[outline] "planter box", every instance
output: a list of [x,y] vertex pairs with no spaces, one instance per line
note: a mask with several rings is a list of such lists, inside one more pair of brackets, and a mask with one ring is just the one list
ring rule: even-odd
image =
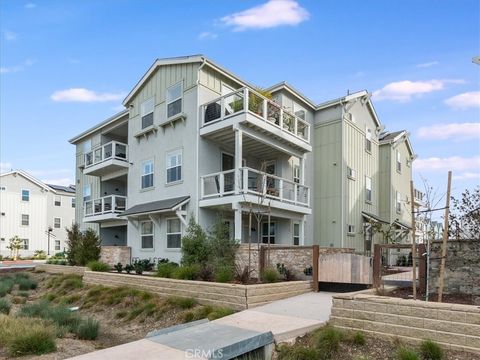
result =
[[35,264],[35,269],[40,270],[50,273],[54,273],[73,274],[83,275],[87,268],[86,267],[74,266],[63,265],[45,264]]

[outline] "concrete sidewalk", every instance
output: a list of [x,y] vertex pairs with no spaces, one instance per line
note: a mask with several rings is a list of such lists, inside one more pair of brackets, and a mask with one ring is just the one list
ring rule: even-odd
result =
[[263,347],[267,347],[267,351],[271,351],[269,347],[274,342],[288,341],[305,334],[324,325],[329,320],[332,303],[332,293],[307,293],[251,309],[242,311],[226,317],[209,322],[200,322],[161,330],[145,339],[71,358],[76,360],[123,359],[141,360],[159,359],[172,360],[220,358],[229,359],[249,351]]

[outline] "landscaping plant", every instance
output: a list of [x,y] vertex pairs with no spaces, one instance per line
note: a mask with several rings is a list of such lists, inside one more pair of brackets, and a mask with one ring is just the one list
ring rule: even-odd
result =
[[69,250],[67,254],[67,258],[69,265],[73,265],[84,266],[91,261],[96,261],[100,259],[101,241],[96,232],[92,229],[88,229],[83,232],[80,231],[78,224],[73,224],[69,230],[67,227],[67,234],[68,238],[67,242],[67,246]]
[[132,270],[133,271],[134,270],[134,266],[130,264],[125,265],[125,268],[124,268],[127,274],[130,274]]
[[91,271],[100,272],[106,272],[110,270],[110,265],[107,264],[99,261],[90,261],[87,265],[87,266]]
[[420,349],[422,360],[442,360],[444,357],[444,352],[442,348],[435,342],[430,340],[426,340],[421,343]]
[[120,262],[118,263],[115,265],[114,264],[114,268],[118,273],[122,273],[123,269],[123,266]]
[[315,335],[315,344],[316,348],[321,356],[325,359],[330,359],[338,350],[341,342],[343,338],[343,333],[339,330],[331,326],[327,325],[319,330]]
[[189,224],[186,230],[186,234],[182,238],[182,264],[187,266],[195,264],[199,265],[203,265],[207,264],[210,258],[210,247],[208,243],[207,235],[205,232],[192,216],[190,219]]
[[395,355],[395,359],[398,360],[420,360],[419,356],[414,350],[409,348],[405,346],[401,346],[397,348]]
[[157,267],[157,272],[156,276],[161,277],[167,278],[171,278],[172,276],[173,271],[178,267],[178,264],[173,262],[167,262],[165,263],[159,263]]
[[364,333],[360,331],[358,331],[354,334],[353,338],[353,342],[355,345],[359,345],[362,346],[366,344],[366,339]]
[[234,278],[235,274],[234,272],[234,268],[230,265],[221,265],[216,268],[215,273],[215,281],[223,283],[231,282]]
[[90,318],[86,318],[88,319],[81,320],[78,325],[74,330],[73,332],[77,335],[79,339],[86,340],[94,340],[98,337],[99,331],[99,323],[97,320]]
[[11,307],[11,303],[6,299],[2,298],[0,298],[0,313],[8,315],[10,312]]
[[268,283],[272,283],[276,282],[280,279],[280,275],[276,269],[271,267],[268,267],[262,271],[260,275],[262,281]]
[[200,270],[200,266],[195,264],[191,265],[180,266],[174,269],[172,273],[172,278],[176,279],[191,280],[196,280],[198,277]]

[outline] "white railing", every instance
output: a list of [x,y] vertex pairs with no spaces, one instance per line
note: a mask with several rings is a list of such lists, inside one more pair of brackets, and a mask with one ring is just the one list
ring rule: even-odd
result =
[[240,170],[240,175],[238,179],[235,178],[235,170],[231,170],[209,174],[201,177],[201,199],[221,197],[237,194],[251,194],[259,196],[259,201],[263,201],[263,205],[267,205],[270,199],[291,204],[308,207],[310,206],[310,188],[290,180],[273,175],[254,169],[243,166]]
[[236,114],[247,112],[256,116],[270,125],[280,129],[284,132],[295,136],[308,143],[310,142],[310,126],[308,122],[285,110],[279,105],[273,101],[263,96],[254,90],[246,87],[218,98],[203,105],[202,104],[203,123],[203,127],[221,121]]
[[84,202],[84,217],[113,213],[120,213],[126,210],[126,203],[127,199],[125,196],[115,195],[111,195],[87,201]]
[[84,162],[86,168],[97,164],[110,159],[115,159],[123,161],[127,161],[128,157],[127,156],[128,147],[126,144],[115,141],[112,141],[100,146],[99,146],[84,154]]

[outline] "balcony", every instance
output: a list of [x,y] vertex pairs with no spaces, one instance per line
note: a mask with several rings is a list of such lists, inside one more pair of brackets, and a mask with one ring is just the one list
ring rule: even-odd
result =
[[116,141],[112,141],[93,149],[89,152],[84,154],[84,161],[85,167],[83,171],[85,175],[100,176],[104,176],[123,169],[128,169],[129,166],[127,153],[128,149],[128,145]]
[[241,167],[239,173],[239,178],[237,182],[235,178],[235,170],[229,170],[201,176],[201,197],[200,206],[206,207],[222,205],[239,202],[251,203],[255,205],[275,207],[279,209],[306,214],[311,214],[310,201],[310,188],[290,180],[273,175],[254,169],[246,167]]
[[251,129],[255,137],[260,133],[270,142],[272,138],[279,142],[287,145],[301,152],[308,152],[312,150],[310,142],[311,131],[309,123],[301,119],[295,115],[283,109],[280,105],[249,88],[245,87],[236,91],[218,98],[201,106],[202,118],[202,126],[199,133],[203,136],[210,136],[217,139],[224,133],[228,134],[233,126],[240,124],[245,125],[245,129]]
[[94,222],[99,223],[107,221],[116,220],[123,222],[126,220],[118,219],[117,215],[125,211],[127,198],[125,196],[115,195],[110,195],[95,199],[84,202],[84,222]]

